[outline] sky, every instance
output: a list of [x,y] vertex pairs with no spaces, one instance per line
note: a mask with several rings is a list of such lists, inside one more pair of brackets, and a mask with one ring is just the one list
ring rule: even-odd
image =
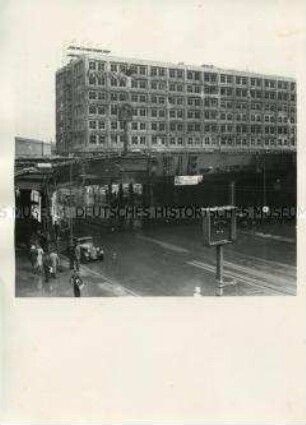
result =
[[3,129],[10,124],[16,136],[31,137],[49,141],[55,141],[55,72],[63,63],[64,46],[72,42],[108,49],[115,55],[199,65],[208,64],[229,68],[296,77],[301,65],[302,45],[305,49],[305,0],[86,0],[45,0],[0,0],[1,13],[0,24],[0,49],[6,65],[1,70],[8,78],[9,84],[2,84],[1,91],[8,100],[1,108],[11,112],[7,120],[1,123]]

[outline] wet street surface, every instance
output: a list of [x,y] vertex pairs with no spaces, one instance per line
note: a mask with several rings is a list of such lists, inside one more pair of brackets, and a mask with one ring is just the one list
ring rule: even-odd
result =
[[[202,296],[215,296],[217,287],[215,278],[216,258],[216,248],[202,246],[200,228],[196,225],[168,226],[164,225],[133,232],[126,231],[103,234],[98,231],[84,231],[84,235],[94,236],[96,242],[104,248],[106,260],[93,262],[81,265],[81,275],[86,285],[81,296],[93,297],[110,296],[194,296],[196,286],[200,288]],[[229,283],[224,289],[224,296],[296,295],[296,258],[295,227],[279,227],[269,231],[238,231],[237,242],[224,247],[224,277]],[[71,274],[66,257],[62,256],[62,269],[57,278],[45,283],[42,276],[32,274],[30,262],[23,251],[16,251],[16,296],[57,297],[73,297],[73,291],[69,281]]]

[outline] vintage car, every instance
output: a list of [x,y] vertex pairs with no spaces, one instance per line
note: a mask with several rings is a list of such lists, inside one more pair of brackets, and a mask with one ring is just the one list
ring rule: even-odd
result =
[[104,258],[104,250],[100,247],[95,245],[92,237],[81,237],[76,240],[76,242],[80,248],[80,258],[81,262],[86,262],[98,260],[103,260]]

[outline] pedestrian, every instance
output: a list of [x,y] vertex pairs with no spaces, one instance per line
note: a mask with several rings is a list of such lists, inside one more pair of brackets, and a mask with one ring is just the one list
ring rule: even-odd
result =
[[34,274],[37,270],[37,256],[38,254],[36,245],[33,242],[30,247],[30,251],[29,256],[30,254],[30,259],[32,267],[32,273]]
[[75,268],[78,272],[80,267],[81,252],[80,245],[77,243],[76,243],[74,251],[74,262]]
[[48,283],[49,281],[51,269],[51,262],[50,255],[47,251],[43,257],[43,271],[44,269],[45,282]]
[[43,269],[43,256],[44,252],[40,245],[39,247],[38,245],[37,252],[37,257],[36,270],[40,273],[42,273]]
[[57,241],[59,237],[60,231],[60,227],[57,220],[55,220],[54,224],[55,240]]
[[79,274],[79,272],[78,270],[74,270],[72,275],[70,279],[70,283],[73,285],[74,297],[81,297],[81,292],[85,285]]
[[52,268],[51,273],[52,277],[56,278],[57,277],[57,273],[58,267],[60,264],[60,260],[58,255],[56,251],[54,250],[52,250],[50,254],[51,270]]
[[111,256],[112,260],[113,265],[116,265],[117,261],[117,254],[114,250],[112,253],[112,258]]

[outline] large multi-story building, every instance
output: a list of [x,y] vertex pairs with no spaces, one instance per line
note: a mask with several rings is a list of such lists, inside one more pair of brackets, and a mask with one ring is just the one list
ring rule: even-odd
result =
[[[93,51],[85,52],[75,47],[75,54],[68,64],[57,71],[56,78],[56,138],[58,153],[104,152],[121,151],[126,143],[130,151],[188,151],[193,152],[218,150],[233,151],[291,151],[296,149],[296,83],[294,79],[280,76],[263,75],[255,73],[221,69],[213,66],[194,66],[121,58]],[[132,110],[122,119],[123,108]]]

